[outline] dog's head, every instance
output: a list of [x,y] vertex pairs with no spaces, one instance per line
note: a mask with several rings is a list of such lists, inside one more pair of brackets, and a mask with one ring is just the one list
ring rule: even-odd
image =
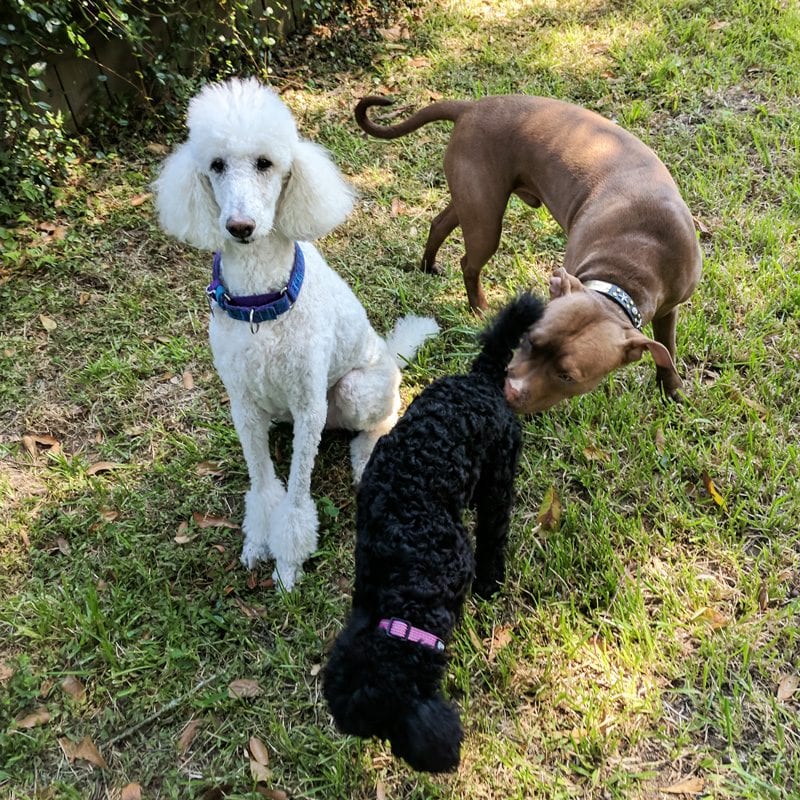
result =
[[608,305],[609,301],[597,293],[586,289],[580,281],[562,268],[554,274],[550,284],[551,300],[540,319],[523,337],[508,367],[505,385],[505,395],[510,406],[518,413],[535,413],[546,409],[565,399],[591,391],[613,370],[640,359],[646,350],[650,352],[658,366],[677,373],[668,351],[663,345],[645,336],[631,324],[623,322]]
[[404,759],[417,771],[446,772],[458,768],[463,734],[457,709],[441,695],[440,683],[444,668],[444,656],[420,645],[392,639],[367,621],[366,616],[355,611],[336,643],[323,673],[324,693],[337,726],[342,732],[364,738],[389,739],[393,754]]
[[154,186],[160,222],[166,232],[201,249],[218,249],[228,242],[246,245],[276,230],[291,240],[311,241],[325,234],[344,220],[352,207],[353,193],[323,148],[299,138],[293,116],[274,91],[253,79],[235,79],[206,86],[190,102],[188,114],[189,138],[168,157]]

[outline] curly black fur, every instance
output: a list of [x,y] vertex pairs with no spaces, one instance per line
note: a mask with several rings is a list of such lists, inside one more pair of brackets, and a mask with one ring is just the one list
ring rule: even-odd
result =
[[[503,387],[506,366],[523,333],[541,317],[542,302],[525,293],[505,307],[481,336],[482,350],[468,375],[449,376],[435,381],[416,398],[393,430],[377,442],[358,490],[356,572],[352,611],[346,627],[336,642],[324,672],[324,693],[339,730],[366,738],[374,736],[390,740],[393,752],[418,770],[434,772],[452,771],[458,766],[463,735],[457,708],[442,697],[441,683],[446,667],[446,654],[423,645],[393,638],[377,627],[380,619],[398,617],[449,642],[471,583],[475,593],[486,597],[496,592],[504,577],[506,543],[521,436],[519,423],[505,401]],[[461,516],[468,506],[476,509],[475,556]]]

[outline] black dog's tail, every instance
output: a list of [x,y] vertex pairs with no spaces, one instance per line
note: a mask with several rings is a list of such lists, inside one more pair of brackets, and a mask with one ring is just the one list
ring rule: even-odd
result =
[[481,352],[472,364],[472,371],[486,375],[497,385],[502,386],[504,382],[506,369],[514,350],[518,345],[523,334],[541,318],[544,308],[544,302],[530,293],[526,292],[519,295],[501,310],[480,335],[480,340],[483,346]]

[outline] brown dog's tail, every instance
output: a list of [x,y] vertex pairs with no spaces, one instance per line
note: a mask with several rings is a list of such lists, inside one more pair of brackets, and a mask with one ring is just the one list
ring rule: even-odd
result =
[[455,122],[460,115],[472,105],[474,101],[464,100],[450,100],[435,102],[421,109],[404,121],[393,125],[380,125],[373,122],[367,117],[367,110],[374,106],[389,106],[394,103],[391,99],[380,96],[366,96],[359,101],[355,109],[355,119],[360,128],[372,136],[383,139],[392,139],[400,137],[416,130],[429,122],[443,120]]

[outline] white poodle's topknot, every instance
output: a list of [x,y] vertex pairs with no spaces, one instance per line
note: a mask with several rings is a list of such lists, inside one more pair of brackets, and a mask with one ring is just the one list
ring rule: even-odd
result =
[[[190,102],[188,112],[189,141],[201,158],[212,151],[221,149],[230,154],[251,152],[258,143],[269,145],[273,156],[279,155],[286,164],[290,163],[292,151],[299,139],[296,124],[291,113],[275,91],[252,77],[244,79],[233,78],[223,82],[206,85]],[[280,149],[280,154],[276,153],[276,148]]]

